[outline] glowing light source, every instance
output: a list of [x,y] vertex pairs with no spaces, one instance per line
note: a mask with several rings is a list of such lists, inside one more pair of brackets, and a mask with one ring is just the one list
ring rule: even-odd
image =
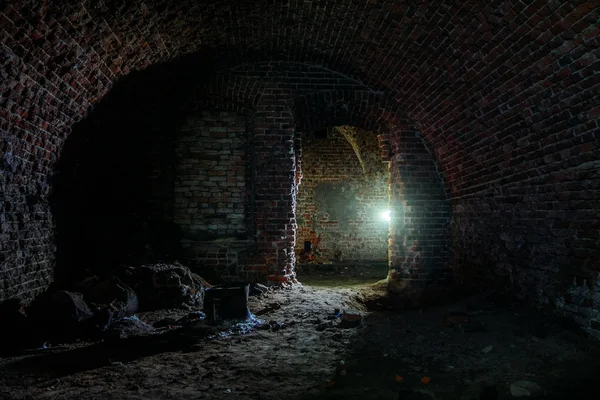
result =
[[380,218],[383,220],[388,222],[391,221],[391,214],[390,210],[386,210],[380,213]]

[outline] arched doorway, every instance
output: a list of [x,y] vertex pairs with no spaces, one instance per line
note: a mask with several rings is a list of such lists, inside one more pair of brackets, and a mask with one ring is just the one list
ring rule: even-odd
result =
[[388,186],[389,175],[387,166],[381,159],[377,135],[370,131],[349,126],[333,126],[305,134],[302,143],[302,179],[298,189],[296,212],[297,227],[296,256],[296,267],[298,278],[301,282],[311,285],[358,285],[375,282],[386,277],[388,269],[388,235],[389,231]]
[[[452,279],[451,268],[448,261],[450,240],[449,228],[451,213],[445,185],[435,158],[418,129],[406,119],[393,100],[381,93],[373,92],[345,92],[334,91],[326,93],[312,93],[296,97],[289,103],[295,118],[297,132],[305,133],[318,132],[327,127],[334,127],[346,140],[353,151],[358,139],[365,136],[367,131],[377,135],[377,159],[387,165],[387,207],[381,207],[378,216],[389,220],[389,233],[387,243],[387,263],[388,269],[386,287],[393,292],[407,293],[407,288],[420,290]],[[296,248],[303,247],[305,243],[301,239],[296,241]],[[354,151],[354,159],[358,159],[357,166],[362,164]],[[301,223],[303,216],[297,213]],[[361,127],[354,131],[350,127]]]

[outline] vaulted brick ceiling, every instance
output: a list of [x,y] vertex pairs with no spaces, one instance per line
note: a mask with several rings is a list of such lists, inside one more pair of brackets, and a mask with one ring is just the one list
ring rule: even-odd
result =
[[47,151],[56,152],[61,143],[50,140],[48,135],[64,137],[70,125],[106,93],[115,79],[134,70],[208,48],[217,50],[230,65],[251,61],[286,60],[317,65],[336,71],[393,96],[425,136],[441,164],[455,194],[461,194],[461,186],[474,179],[492,181],[509,176],[516,178],[533,152],[541,151],[546,138],[559,142],[596,128],[598,95],[599,13],[598,2],[562,1],[299,1],[121,1],[22,1],[5,7],[0,15],[3,43],[0,53],[3,62],[1,92],[3,128],[10,122],[25,127],[31,124],[46,132]]

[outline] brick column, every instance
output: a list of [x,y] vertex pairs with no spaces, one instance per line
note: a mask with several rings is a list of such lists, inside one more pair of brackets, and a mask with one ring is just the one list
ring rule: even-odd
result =
[[414,288],[424,287],[436,282],[449,280],[451,276],[447,258],[449,241],[448,228],[450,217],[450,210],[442,182],[434,160],[424,144],[419,133],[408,127],[399,129],[391,133],[380,136],[380,140],[384,158],[389,161],[389,204],[391,215],[389,242],[389,289],[395,291],[409,287]]
[[256,225],[257,253],[251,260],[248,267],[259,277],[267,276],[270,282],[286,282],[295,280],[294,266],[295,260],[294,251],[296,222],[295,217],[297,188],[295,183],[297,169],[296,140],[294,132],[292,116],[284,102],[276,95],[266,96],[262,104],[257,107],[254,132],[253,131],[254,183],[253,204],[254,220]]

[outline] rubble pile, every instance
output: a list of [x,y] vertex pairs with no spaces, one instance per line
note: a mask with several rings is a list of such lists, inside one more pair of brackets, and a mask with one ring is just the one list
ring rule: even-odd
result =
[[[11,300],[0,306],[0,320],[3,326],[11,326],[11,340],[4,342],[0,347],[0,354],[15,354],[26,348],[45,348],[51,343],[63,343],[83,338],[93,340],[122,339],[137,335],[148,335],[160,332],[136,317],[137,312],[173,308],[183,308],[189,311],[193,309],[199,310],[203,307],[204,293],[211,285],[184,265],[177,263],[171,264],[152,264],[126,268],[117,276],[106,278],[91,276],[74,284],[67,284],[54,283],[44,292],[39,295],[28,305],[23,304],[18,300]],[[184,321],[175,321],[174,326],[182,326]]]

